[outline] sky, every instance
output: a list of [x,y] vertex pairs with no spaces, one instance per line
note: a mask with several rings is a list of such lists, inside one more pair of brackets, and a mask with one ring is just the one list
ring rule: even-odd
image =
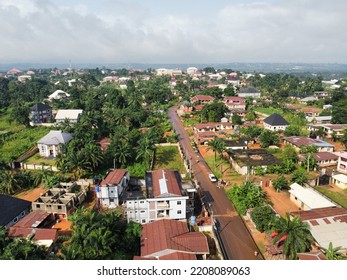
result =
[[235,62],[256,63],[347,63],[347,37],[345,33],[347,25],[347,0],[326,1],[316,0],[135,0],[0,0],[0,64],[7,63],[174,63],[231,63]]

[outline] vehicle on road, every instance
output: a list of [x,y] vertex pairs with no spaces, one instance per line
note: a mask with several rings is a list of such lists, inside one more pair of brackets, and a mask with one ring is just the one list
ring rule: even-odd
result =
[[215,175],[214,174],[210,174],[208,175],[211,182],[217,182],[217,179]]
[[200,151],[198,149],[194,147],[193,150],[194,148],[194,152],[198,153]]

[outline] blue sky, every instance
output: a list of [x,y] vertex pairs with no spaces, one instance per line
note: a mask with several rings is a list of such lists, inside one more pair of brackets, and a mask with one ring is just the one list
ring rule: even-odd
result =
[[77,63],[192,63],[273,62],[343,63],[347,63],[347,36],[345,36],[347,1],[343,0],[328,1],[316,0],[213,0],[73,0],[0,0],[0,34],[2,41],[0,45],[0,63],[24,62]]

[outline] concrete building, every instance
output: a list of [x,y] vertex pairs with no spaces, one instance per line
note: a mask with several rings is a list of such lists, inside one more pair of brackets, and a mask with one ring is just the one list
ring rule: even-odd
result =
[[62,146],[63,145],[67,143],[73,139],[73,136],[69,133],[61,131],[56,130],[52,130],[46,135],[37,142],[38,147],[40,155],[40,156],[47,157],[55,157],[60,153]]
[[277,114],[272,114],[263,120],[263,122],[264,128],[273,131],[284,131],[289,124],[281,115]]

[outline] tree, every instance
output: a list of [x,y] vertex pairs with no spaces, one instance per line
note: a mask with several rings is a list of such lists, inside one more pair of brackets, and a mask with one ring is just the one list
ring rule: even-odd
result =
[[336,124],[342,124],[347,123],[347,98],[345,98],[333,104],[332,113],[332,118],[331,123]]
[[343,251],[343,247],[339,246],[338,247],[334,247],[332,242],[329,242],[329,244],[328,248],[320,247],[320,248],[324,253],[327,259],[330,260],[345,260],[346,258],[342,251]]
[[287,126],[284,132],[284,134],[286,137],[293,136],[300,136],[302,134],[301,129],[301,127],[297,125],[290,125],[288,126]]
[[17,122],[18,123],[22,124],[26,127],[30,127],[30,117],[29,119],[30,108],[23,103],[18,101],[12,108],[11,115],[11,119]]
[[310,145],[306,146],[301,146],[300,148],[300,152],[303,154],[312,153],[310,154],[314,153],[317,153],[318,151],[318,147],[314,145]]
[[306,172],[303,168],[298,168],[300,169],[295,170],[292,175],[291,181],[303,186],[307,181],[308,179]]
[[301,221],[299,216],[295,216],[292,220],[288,212],[284,218],[280,217],[275,219],[272,226],[272,230],[278,232],[278,235],[273,239],[274,245],[285,237],[283,249],[283,253],[286,259],[293,260],[297,259],[297,253],[305,252],[309,249],[312,242],[313,242],[313,238],[310,232],[309,227],[307,223]]
[[10,171],[0,171],[0,193],[7,194],[11,194],[19,187],[18,182],[14,173]]
[[255,121],[256,119],[256,115],[254,111],[252,110],[248,112],[245,116],[245,120],[248,121]]
[[317,162],[315,158],[313,157],[312,153],[307,153],[305,156],[304,160],[302,161],[301,166],[308,172],[314,170],[317,166]]
[[257,126],[253,125],[245,129],[243,128],[241,128],[241,131],[243,134],[251,139],[253,139],[257,137],[262,133],[263,129]]
[[215,101],[213,103],[207,104],[204,106],[200,113],[203,120],[210,122],[217,122],[221,120],[221,118],[223,118],[228,111],[228,110],[224,103]]
[[341,138],[341,141],[344,145],[346,149],[347,147],[347,129],[344,129],[343,134]]
[[279,176],[279,177],[274,180],[273,180],[272,184],[276,191],[279,192],[283,189],[287,189],[289,186],[289,184],[285,177],[282,175]]
[[259,137],[260,141],[261,147],[266,148],[264,147],[268,147],[272,145],[276,145],[279,143],[279,139],[277,135],[273,132],[269,130],[263,130]]
[[239,115],[235,114],[233,114],[232,117],[232,124],[235,125],[241,125],[242,123],[242,119]]
[[216,162],[217,152],[221,151],[224,143],[224,147],[225,147],[225,143],[224,142],[221,138],[215,137],[215,138],[211,140],[208,142],[208,146],[207,151],[212,150],[214,153],[214,168],[216,168]]
[[260,231],[261,232],[269,230],[272,222],[275,217],[275,214],[269,205],[264,205],[262,206],[258,206],[254,208],[253,209],[251,213],[251,218],[254,223],[255,223],[256,227],[256,229]]

